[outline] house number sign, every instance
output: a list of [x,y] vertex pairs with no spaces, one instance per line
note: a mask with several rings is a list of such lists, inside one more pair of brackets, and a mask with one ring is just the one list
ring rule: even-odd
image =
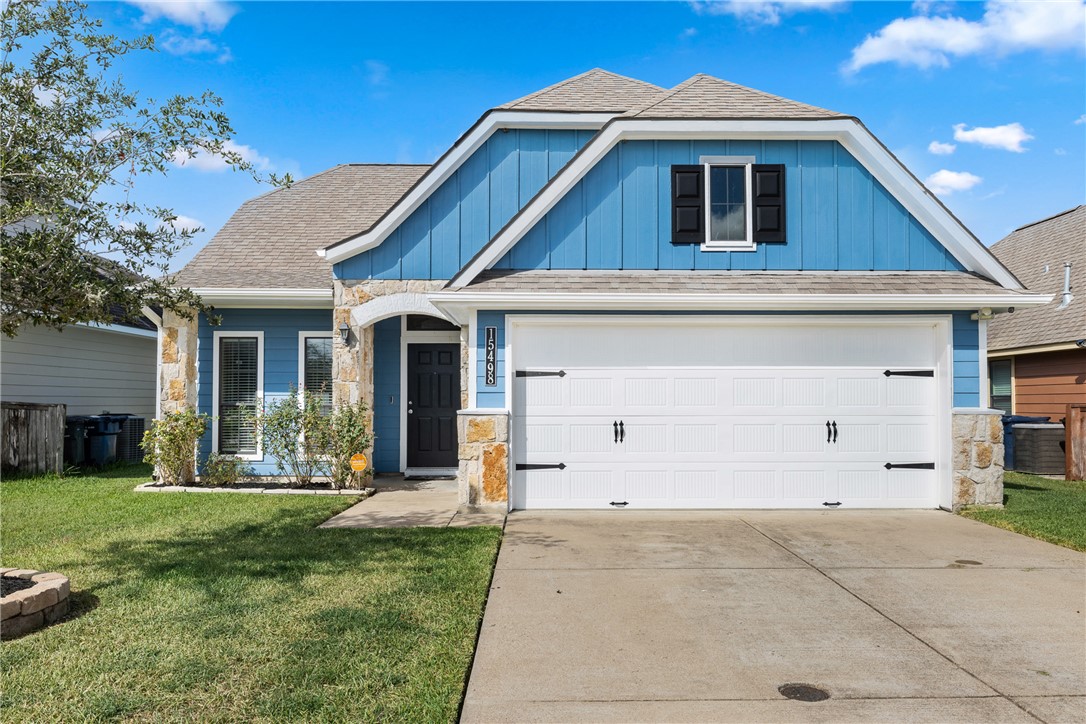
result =
[[493,326],[487,326],[485,329],[485,386],[492,387],[496,386],[496,335],[497,329]]

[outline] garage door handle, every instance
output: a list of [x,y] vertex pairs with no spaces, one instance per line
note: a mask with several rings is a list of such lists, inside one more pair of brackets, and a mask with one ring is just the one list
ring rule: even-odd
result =
[[837,442],[838,432],[837,428],[836,421],[833,421],[832,427],[833,435],[833,443],[836,444]]
[[624,426],[624,422],[620,420],[619,424],[620,440],[620,442],[624,442],[625,435]]
[[614,442],[617,444],[619,441],[619,425],[618,421],[613,422],[614,432]]

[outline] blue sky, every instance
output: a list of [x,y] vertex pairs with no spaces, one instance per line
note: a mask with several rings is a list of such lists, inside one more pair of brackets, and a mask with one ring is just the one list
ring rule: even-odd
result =
[[[301,178],[342,162],[432,162],[489,108],[597,66],[669,88],[698,72],[857,116],[989,246],[1019,226],[1086,201],[1086,5],[1080,0],[1025,3],[861,2],[476,3],[240,2],[185,0],[165,2],[95,2],[90,8],[117,34],[154,33],[162,52],[129,57],[120,67],[128,84],[150,98],[212,90],[222,96],[242,151],[263,168]],[[173,266],[190,259],[244,200],[269,190],[246,176],[224,171],[215,163],[190,164],[165,178],[143,179],[139,188],[143,200],[169,206],[183,219],[207,228]]]

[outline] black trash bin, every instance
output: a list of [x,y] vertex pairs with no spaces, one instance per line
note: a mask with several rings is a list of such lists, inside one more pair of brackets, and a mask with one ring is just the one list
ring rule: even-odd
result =
[[86,457],[87,436],[90,423],[90,418],[86,416],[67,416],[66,421],[64,443],[64,459],[66,464],[76,466],[84,464]]
[[123,423],[130,415],[102,413],[104,414],[88,417],[90,425],[88,440],[87,453],[90,464],[97,466],[101,466],[117,461],[117,440]]
[[1005,452],[1004,463],[1005,470],[1016,470],[1016,444],[1013,426],[1017,424],[1023,424],[1044,423],[1048,422],[1050,418],[1046,417],[1035,417],[1015,415],[1002,415],[1002,421],[1004,432],[1004,448]]

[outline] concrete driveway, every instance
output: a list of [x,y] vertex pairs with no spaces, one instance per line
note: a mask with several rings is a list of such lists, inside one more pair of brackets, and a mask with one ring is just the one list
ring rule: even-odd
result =
[[[931,721],[1086,722],[1086,555],[941,512],[613,512],[511,514],[496,569],[462,713],[462,721]],[[795,682],[825,689],[831,698],[816,703],[785,699],[777,688]]]

